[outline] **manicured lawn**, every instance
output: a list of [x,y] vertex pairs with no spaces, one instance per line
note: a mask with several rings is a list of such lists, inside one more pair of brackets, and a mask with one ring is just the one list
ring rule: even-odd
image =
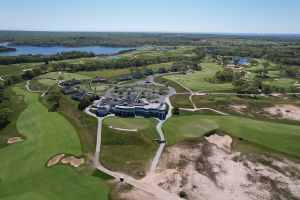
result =
[[300,126],[266,121],[234,116],[205,115],[198,115],[177,116],[172,118],[167,121],[164,127],[167,144],[173,144],[192,136],[197,137],[201,137],[208,132],[215,129],[219,129],[232,136],[242,138],[248,141],[262,145],[275,150],[295,156],[300,157]]
[[59,83],[57,81],[49,79],[40,79],[36,81],[38,81],[38,82],[44,85],[48,86],[53,85]]
[[102,199],[108,199],[109,186],[103,180],[95,177],[82,175],[75,170],[68,166],[56,166],[49,168],[45,168],[46,161],[54,155],[62,152],[77,155],[83,154],[78,136],[74,127],[63,117],[58,113],[49,113],[47,108],[38,101],[38,94],[32,94],[17,87],[13,90],[19,95],[23,95],[27,107],[20,115],[17,121],[17,128],[19,132],[26,137],[26,141],[6,147],[0,149],[0,175],[1,179],[0,184],[0,199],[73,199],[95,199],[95,197]]
[[104,124],[112,126],[117,128],[132,129],[147,129],[151,124],[152,120],[144,118],[131,118],[113,117],[109,117],[104,120]]
[[74,79],[78,80],[82,80],[91,79],[91,77],[89,76],[83,75],[76,73],[60,72],[51,72],[49,73],[48,73],[44,75],[40,76],[40,77],[57,78],[61,76],[63,77],[65,81],[68,80]]
[[[155,128],[158,121],[154,119],[134,118],[129,118],[109,117],[104,120],[104,125],[102,131],[102,141],[101,150],[100,161],[103,165],[112,170],[122,172],[133,176],[137,178],[141,178],[145,176],[146,173],[149,169],[151,162],[155,155],[158,145],[155,141],[154,143],[153,140],[159,138],[159,136]],[[135,129],[139,129],[138,132],[131,132],[119,131],[112,129],[108,127],[110,125],[120,128]]]
[[176,75],[170,75],[164,76],[164,78],[175,81],[175,82],[179,82],[190,89],[194,91],[209,90],[231,90],[232,88],[232,84],[230,83],[219,83],[221,84],[215,83],[211,83],[206,79],[212,78],[214,77],[216,72],[222,70],[223,70],[223,68],[215,63],[213,63],[206,62],[200,64],[202,67],[202,71],[198,71],[194,73],[184,75],[180,74]]
[[95,86],[91,86],[91,90],[97,92],[101,92],[106,91],[109,87],[110,86],[96,85]]

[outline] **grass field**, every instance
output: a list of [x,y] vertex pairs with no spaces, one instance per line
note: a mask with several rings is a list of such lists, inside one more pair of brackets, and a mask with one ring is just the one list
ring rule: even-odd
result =
[[45,168],[45,162],[54,155],[62,152],[70,154],[79,155],[83,154],[81,145],[75,129],[64,117],[57,113],[49,113],[47,108],[40,103],[37,94],[30,93],[15,86],[14,91],[19,95],[23,95],[26,104],[26,108],[19,116],[17,122],[17,130],[26,137],[26,141],[6,147],[0,149],[0,175],[1,179],[0,184],[0,199],[41,199],[45,200],[49,199],[95,199],[96,196],[101,199],[108,199],[109,186],[104,181],[99,178],[83,175],[68,166],[56,166],[49,168]]
[[23,70],[30,69],[34,68],[42,64],[40,63],[23,63],[21,64],[4,65],[0,65],[0,76],[15,75],[23,74],[24,73]]
[[170,118],[166,123],[164,127],[166,140],[169,145],[176,143],[182,140],[192,138],[190,137],[200,138],[206,133],[215,129],[219,129],[232,136],[245,139],[247,141],[262,145],[271,149],[298,157],[300,154],[300,147],[299,143],[300,139],[300,126],[266,121],[234,116],[205,115],[189,114],[191,115],[183,115]]
[[[122,76],[129,75],[131,75],[131,72],[129,68],[125,68],[127,69],[108,69],[96,71],[82,71],[77,73],[85,76],[96,77],[96,76],[105,78],[111,80],[116,79]],[[156,71],[161,67],[165,67],[166,69],[170,68],[172,64],[171,62],[167,62],[167,63],[154,64],[145,66],[145,68],[148,68],[154,70],[152,71]],[[143,69],[141,68],[140,68],[141,70]]]
[[183,94],[176,94],[170,97],[171,104],[175,107],[180,108],[193,108],[193,106],[189,98],[190,96],[189,94],[185,95],[187,94],[181,95]]
[[84,75],[83,75],[76,73],[60,72],[51,72],[40,76],[39,78],[45,77],[52,78],[56,78],[56,79],[61,76],[63,77],[65,81],[73,79],[80,80],[82,80],[91,79],[92,77]]
[[206,62],[200,64],[202,67],[202,71],[198,71],[194,73],[184,75],[180,74],[176,75],[170,75],[164,76],[164,78],[175,81],[175,82],[179,82],[185,86],[193,91],[212,90],[230,90],[233,88],[231,83],[219,83],[221,84],[215,83],[211,83],[206,80],[214,77],[216,72],[222,70],[223,68],[215,63]]
[[161,84],[166,84],[168,86],[173,87],[176,91],[178,93],[184,93],[188,92],[189,94],[189,91],[177,83],[171,80],[169,80],[161,76],[156,76],[158,77],[155,77],[154,81]]
[[0,131],[0,148],[6,146],[8,146],[7,145],[6,141],[11,137],[22,136],[21,132],[20,134],[16,126],[16,123],[18,118],[20,114],[25,108],[26,105],[25,104],[23,96],[15,93],[12,89],[12,87],[10,87],[6,89],[5,90],[6,95],[10,97],[9,99],[1,103],[4,104],[8,104],[12,114],[9,120],[10,120],[10,122],[5,128]]
[[[157,143],[151,142],[155,139],[160,138],[155,128],[158,121],[154,119],[134,118],[129,118],[109,117],[104,120],[104,125],[102,131],[102,140],[100,160],[101,163],[108,168],[114,171],[119,171],[133,176],[137,178],[141,178],[145,176],[147,170],[149,169],[151,162],[155,155],[158,145]],[[135,129],[139,129],[138,132],[128,132],[115,130],[108,127],[110,125],[120,128]]]

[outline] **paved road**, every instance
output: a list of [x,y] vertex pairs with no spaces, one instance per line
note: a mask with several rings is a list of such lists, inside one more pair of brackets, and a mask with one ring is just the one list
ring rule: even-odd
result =
[[[156,127],[157,131],[158,132],[160,136],[160,140],[162,141],[164,140],[165,142],[165,138],[163,134],[163,126],[164,122],[172,116],[172,110],[173,108],[170,102],[169,97],[167,97],[165,101],[165,103],[167,103],[169,107],[168,113],[165,120],[159,120],[159,122]],[[161,143],[157,152],[152,162],[148,176],[149,175],[154,174],[157,166],[162,153],[165,146],[165,143]]]

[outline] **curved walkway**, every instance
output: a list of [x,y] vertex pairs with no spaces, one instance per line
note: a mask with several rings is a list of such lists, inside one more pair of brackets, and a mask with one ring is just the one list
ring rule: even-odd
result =
[[27,81],[27,84],[25,86],[28,91],[34,93],[42,93],[41,96],[42,97],[45,95],[50,88],[52,86],[50,86],[44,91],[36,91],[32,90],[29,88],[30,82],[31,81]]
[[122,176],[124,178],[124,182],[125,182],[137,188],[149,193],[153,195],[157,198],[159,199],[168,200],[173,199],[171,200],[181,199],[175,194],[173,194],[163,189],[157,185],[152,182],[149,182],[144,179],[140,180],[138,180],[134,178],[122,173],[114,172],[102,166],[99,160],[100,156],[101,144],[101,138],[102,126],[103,120],[107,117],[113,115],[109,115],[105,117],[98,117],[94,114],[89,111],[90,107],[90,106],[85,109],[85,112],[89,115],[97,118],[98,120],[97,136],[97,140],[96,149],[94,157],[94,164],[96,168],[105,173],[119,180]]

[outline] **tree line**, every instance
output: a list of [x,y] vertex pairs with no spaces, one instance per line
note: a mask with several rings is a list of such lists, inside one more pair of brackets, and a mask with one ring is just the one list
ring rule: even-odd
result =
[[0,64],[5,65],[23,63],[43,62],[45,62],[45,64],[48,64],[49,61],[55,61],[71,59],[79,58],[94,57],[95,57],[95,54],[91,52],[84,52],[76,51],[72,51],[70,52],[65,52],[59,53],[52,55],[48,56],[42,55],[29,55],[9,56],[0,56]]

